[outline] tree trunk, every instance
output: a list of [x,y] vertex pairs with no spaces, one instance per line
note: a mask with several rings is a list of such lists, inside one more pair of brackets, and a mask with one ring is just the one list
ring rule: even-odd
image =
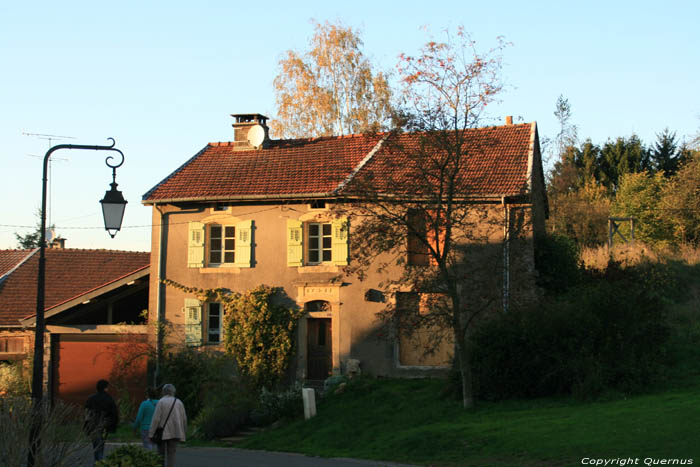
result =
[[466,409],[470,409],[474,407],[474,401],[472,383],[472,371],[469,352],[465,340],[457,338],[456,349],[458,356],[459,368],[461,377],[463,406]]

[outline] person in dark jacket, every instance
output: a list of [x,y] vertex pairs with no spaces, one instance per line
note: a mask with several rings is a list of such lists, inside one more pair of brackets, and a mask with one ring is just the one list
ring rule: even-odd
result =
[[108,381],[101,379],[96,384],[97,393],[90,396],[87,400],[85,405],[86,413],[84,427],[85,431],[90,437],[92,441],[95,463],[104,457],[104,446],[107,433],[115,433],[119,419],[118,410],[114,400],[105,390],[109,385]]

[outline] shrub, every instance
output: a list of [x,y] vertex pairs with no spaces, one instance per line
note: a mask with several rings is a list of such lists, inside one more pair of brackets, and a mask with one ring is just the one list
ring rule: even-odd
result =
[[224,317],[225,345],[227,352],[235,357],[242,372],[253,381],[258,388],[276,386],[284,376],[295,347],[295,331],[298,320],[306,313],[285,295],[283,288],[260,285],[243,294],[233,295],[225,302],[226,312]]
[[536,310],[514,311],[495,317],[482,325],[474,335],[474,369],[478,394],[484,399],[499,399],[515,397],[534,397],[561,394],[573,394],[579,397],[594,397],[608,390],[631,392],[639,390],[661,373],[666,363],[665,352],[669,331],[659,293],[635,282],[636,273],[617,271],[609,277],[582,285],[555,299],[551,299]]
[[579,282],[581,274],[580,249],[574,240],[563,235],[551,234],[538,237],[535,246],[535,263],[538,273],[537,284],[545,289],[556,292],[560,292],[571,286],[575,285]]
[[193,434],[198,437],[209,439],[220,438],[234,435],[238,430],[249,421],[250,407],[238,407],[221,404],[217,405],[206,405],[201,411],[193,423]]
[[253,419],[256,424],[263,425],[268,424],[281,419],[291,419],[301,416],[303,413],[302,386],[298,381],[285,390],[272,392],[264,388],[261,391],[259,401],[259,408],[253,413]]
[[244,378],[239,376],[232,380],[225,390],[209,394],[203,408],[192,424],[193,436],[207,439],[212,439],[230,436],[236,433],[240,427],[248,423],[252,409],[257,405],[257,394],[250,383]]
[[[60,400],[55,402],[53,406],[47,403],[40,408],[42,425],[38,437],[41,442],[39,450],[35,454],[34,463],[35,467],[56,467],[80,465],[82,457],[89,442],[82,429],[82,425],[77,422],[83,420],[83,410],[72,406],[65,405]],[[26,464],[29,447],[29,439],[31,427],[36,419],[31,399],[24,397],[2,397],[0,401],[0,456],[0,464],[10,466],[21,466]]]
[[96,463],[96,467],[160,467],[163,461],[160,455],[153,451],[146,450],[139,446],[133,445],[123,445],[113,451],[106,457],[102,460]]
[[222,353],[214,351],[203,351],[188,347],[184,347],[177,352],[169,354],[164,360],[162,367],[160,380],[165,383],[170,383],[176,386],[177,397],[181,399],[186,408],[188,415],[191,419],[196,418],[207,400],[218,397],[219,395],[230,391],[236,377],[235,364],[232,358]]
[[24,362],[19,361],[12,363],[0,363],[0,395],[5,396],[16,396],[29,395],[31,390],[30,385],[30,377],[31,371],[26,371],[25,368]]

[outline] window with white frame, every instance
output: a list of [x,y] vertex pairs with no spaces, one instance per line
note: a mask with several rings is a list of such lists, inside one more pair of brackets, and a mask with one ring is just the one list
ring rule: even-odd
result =
[[324,262],[330,262],[332,259],[332,225],[329,223],[308,223],[308,243],[307,258],[309,264],[316,264]]
[[235,226],[213,224],[209,226],[209,264],[231,264],[235,262]]
[[247,220],[235,222],[235,219],[228,223],[221,222],[217,223],[189,222],[189,229],[187,267],[192,268],[231,266],[241,268],[250,268],[252,264],[253,252],[253,220]]
[[213,344],[217,344],[221,342],[222,330],[222,317],[223,319],[222,307],[220,303],[208,303],[207,330],[208,328],[207,337],[207,342]]
[[306,222],[295,219],[287,219],[287,265],[291,267],[314,265],[330,265],[343,266],[348,264],[348,233],[349,225],[346,217],[326,222]]

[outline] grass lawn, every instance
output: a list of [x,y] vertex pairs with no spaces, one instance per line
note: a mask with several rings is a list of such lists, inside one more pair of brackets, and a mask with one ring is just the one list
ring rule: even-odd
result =
[[673,363],[665,378],[645,394],[626,398],[621,396],[593,402],[583,402],[570,398],[503,401],[498,403],[480,402],[474,410],[464,411],[456,401],[439,398],[445,381],[437,380],[411,380],[361,378],[350,383],[343,394],[329,396],[318,404],[318,416],[309,421],[294,420],[276,429],[266,430],[236,445],[243,448],[298,452],[318,456],[363,458],[438,466],[468,465],[472,466],[585,465],[627,465],[700,465],[700,285],[700,266],[675,265],[679,286],[670,287],[671,296],[665,297],[673,337],[668,350]]
[[236,447],[296,452],[324,456],[352,457],[434,465],[581,465],[582,459],[639,458],[639,465],[644,465],[644,459],[693,459],[695,464],[700,463],[700,444],[698,440],[700,424],[700,385],[668,392],[612,401],[588,403],[550,399],[479,404],[474,411],[463,411],[456,401],[438,399],[443,382],[431,380],[362,379],[349,385],[345,393],[327,398],[318,406],[318,416],[309,421],[297,420],[277,429],[263,432],[241,443]]

